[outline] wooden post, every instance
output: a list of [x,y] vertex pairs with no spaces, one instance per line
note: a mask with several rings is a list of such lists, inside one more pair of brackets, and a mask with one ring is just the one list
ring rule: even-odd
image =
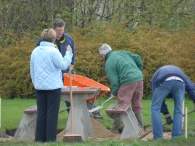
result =
[[187,138],[187,126],[188,120],[187,122],[188,118],[187,111],[187,106],[185,110],[185,116],[186,114],[185,119],[185,138]]
[[[183,116],[185,111],[184,110],[184,103],[185,99],[184,97],[182,108],[182,112]],[[184,126],[184,117],[182,117],[182,126]]]

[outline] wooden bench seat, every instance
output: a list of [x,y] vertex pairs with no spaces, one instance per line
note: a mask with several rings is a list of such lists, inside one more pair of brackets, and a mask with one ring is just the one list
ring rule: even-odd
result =
[[126,104],[113,104],[111,105],[106,109],[106,113],[125,113],[128,109],[130,106]]
[[105,112],[108,114],[119,114],[119,117],[124,125],[124,127],[120,137],[120,139],[131,138],[139,139],[139,135],[142,131],[141,127],[140,127],[136,118],[134,114],[134,113],[130,107],[130,105],[124,104],[113,104],[111,105],[107,108]]
[[37,105],[33,105],[35,106],[31,106],[25,109],[24,112],[26,114],[32,114],[37,113]]

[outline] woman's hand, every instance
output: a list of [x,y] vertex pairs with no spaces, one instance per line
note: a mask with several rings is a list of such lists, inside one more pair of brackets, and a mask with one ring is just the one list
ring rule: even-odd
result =
[[67,47],[66,45],[66,51],[72,52],[72,49],[69,44]]

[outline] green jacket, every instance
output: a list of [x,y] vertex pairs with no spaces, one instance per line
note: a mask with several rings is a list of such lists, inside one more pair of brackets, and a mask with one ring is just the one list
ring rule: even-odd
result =
[[109,80],[112,87],[112,89],[111,93],[116,96],[117,96],[118,90],[121,85],[134,83],[135,82],[143,80],[143,76],[142,72],[143,68],[142,60],[140,56],[136,54],[131,54],[130,52],[126,51],[119,51],[113,52],[115,51],[111,51],[106,55],[105,64],[105,68],[106,74]]

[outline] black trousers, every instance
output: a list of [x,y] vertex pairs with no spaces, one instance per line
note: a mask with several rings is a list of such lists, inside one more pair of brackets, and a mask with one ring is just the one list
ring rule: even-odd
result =
[[36,94],[37,110],[37,117],[36,126],[35,137],[35,141],[40,142],[51,142],[56,141],[57,127],[58,121],[58,117],[60,101],[61,93],[61,89],[59,88],[60,89],[48,90],[36,90]]

